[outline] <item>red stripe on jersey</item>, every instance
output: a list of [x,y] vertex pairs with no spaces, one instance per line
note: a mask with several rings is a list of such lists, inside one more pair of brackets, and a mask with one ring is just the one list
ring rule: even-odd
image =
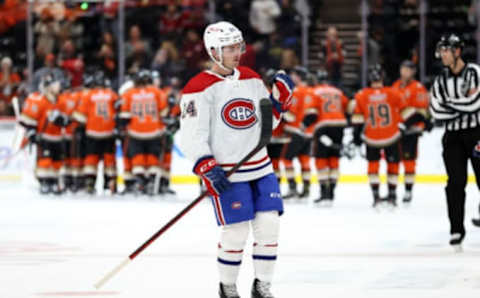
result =
[[183,94],[194,93],[202,92],[203,91],[212,85],[220,81],[222,81],[222,79],[214,75],[210,74],[206,72],[201,72],[192,78],[186,85],[183,90]]
[[[259,164],[265,161],[269,158],[267,154],[266,156],[261,159],[256,161],[248,162],[245,163],[241,166],[247,166]],[[236,165],[236,163],[230,163],[228,164],[220,164],[220,166],[225,167],[232,167]]]

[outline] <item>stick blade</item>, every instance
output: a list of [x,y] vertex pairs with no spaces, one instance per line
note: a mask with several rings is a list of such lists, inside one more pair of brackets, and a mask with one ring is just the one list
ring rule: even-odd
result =
[[262,128],[260,136],[259,147],[263,147],[267,145],[270,141],[272,134],[273,123],[272,106],[271,100],[267,98],[262,98],[260,101],[261,123]]

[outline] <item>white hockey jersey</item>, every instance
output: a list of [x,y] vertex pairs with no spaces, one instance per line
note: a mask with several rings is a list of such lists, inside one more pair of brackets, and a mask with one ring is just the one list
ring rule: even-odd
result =
[[[258,74],[247,67],[238,67],[231,76],[225,77],[210,71],[205,71],[192,78],[184,88],[181,100],[180,139],[180,148],[189,159],[195,162],[201,157],[212,155],[226,172],[253,150],[258,143],[261,131],[260,110],[259,103],[261,99],[269,97],[269,92]],[[266,148],[263,148],[228,179],[232,182],[250,181],[274,172]],[[278,124],[279,120],[274,115],[273,124],[275,128]]]

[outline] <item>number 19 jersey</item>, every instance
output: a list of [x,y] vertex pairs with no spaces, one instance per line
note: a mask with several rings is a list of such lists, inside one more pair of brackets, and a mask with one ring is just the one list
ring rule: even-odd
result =
[[406,103],[399,93],[390,87],[372,88],[367,88],[360,90],[355,96],[356,104],[352,121],[355,125],[365,123],[363,135],[363,138],[367,145],[378,147],[383,147],[392,144],[398,140],[401,135],[397,124],[403,121],[401,117],[406,117]]

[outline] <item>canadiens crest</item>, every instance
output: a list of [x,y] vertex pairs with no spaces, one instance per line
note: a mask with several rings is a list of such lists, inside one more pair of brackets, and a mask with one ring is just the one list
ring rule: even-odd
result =
[[224,105],[221,112],[222,120],[230,127],[236,129],[246,129],[251,127],[258,122],[258,118],[256,114],[256,109],[253,101],[248,99],[237,98],[229,101]]

